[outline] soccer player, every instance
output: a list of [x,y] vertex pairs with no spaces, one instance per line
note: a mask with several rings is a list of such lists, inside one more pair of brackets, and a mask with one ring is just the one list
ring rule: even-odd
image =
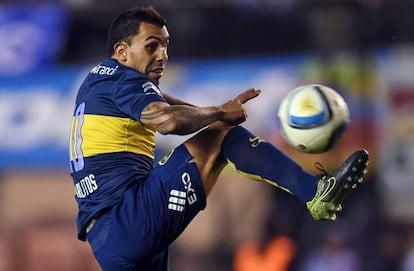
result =
[[[260,90],[253,88],[246,90],[233,99],[217,106],[197,107],[162,92],[159,88],[159,81],[164,71],[168,58],[167,50],[170,38],[164,18],[152,7],[130,9],[121,13],[112,23],[108,35],[108,49],[109,57],[91,70],[78,91],[70,134],[70,164],[79,210],[77,220],[79,240],[88,240],[96,258],[103,270],[168,271],[168,247],[182,232],[199,211],[206,207],[206,199],[226,164],[232,164],[238,172],[252,179],[266,182],[293,194],[306,205],[313,217],[318,220],[334,220],[344,197],[351,187],[362,181],[368,160],[368,153],[363,150],[356,151],[336,171],[318,176],[305,171],[296,163],[269,143],[264,141],[241,126],[248,116],[244,104],[260,95]],[[155,132],[162,134],[185,135],[198,132],[154,164]]]

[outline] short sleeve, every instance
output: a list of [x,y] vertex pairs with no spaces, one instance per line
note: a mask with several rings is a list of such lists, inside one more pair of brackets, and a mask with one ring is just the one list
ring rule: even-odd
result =
[[157,85],[145,76],[140,74],[134,74],[126,72],[119,82],[117,88],[114,99],[117,107],[124,113],[130,116],[136,120],[140,121],[141,112],[148,104],[152,102],[159,101],[166,102],[161,93]]

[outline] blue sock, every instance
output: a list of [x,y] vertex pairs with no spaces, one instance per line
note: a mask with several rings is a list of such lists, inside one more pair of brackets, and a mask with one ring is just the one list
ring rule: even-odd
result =
[[225,160],[235,167],[239,173],[251,179],[265,182],[282,189],[296,196],[305,203],[311,200],[314,196],[316,192],[316,185],[319,177],[306,171],[293,160],[283,153],[270,143],[264,141],[241,126],[237,126],[229,131],[222,143],[221,149],[221,153]]

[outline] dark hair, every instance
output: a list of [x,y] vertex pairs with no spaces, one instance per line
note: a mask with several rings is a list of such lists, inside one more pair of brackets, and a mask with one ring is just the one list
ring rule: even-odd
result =
[[107,47],[109,56],[112,56],[114,53],[114,46],[117,42],[124,41],[129,44],[132,37],[138,34],[140,25],[143,21],[149,23],[162,27],[166,25],[166,21],[163,17],[154,7],[150,6],[151,7],[137,7],[129,9],[124,11],[115,18],[110,27],[108,33]]

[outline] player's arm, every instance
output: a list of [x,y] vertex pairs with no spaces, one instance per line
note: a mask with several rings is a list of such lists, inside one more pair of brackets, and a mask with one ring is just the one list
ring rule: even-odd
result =
[[140,121],[145,125],[152,127],[162,134],[176,134],[183,135],[195,132],[203,128],[216,121],[222,121],[233,125],[237,125],[246,120],[247,115],[243,104],[249,100],[259,95],[260,91],[255,89],[249,89],[236,97],[236,98],[227,102],[220,106],[200,107],[196,107],[189,105],[173,105],[163,102],[152,102],[145,107],[141,113]]
[[221,119],[225,113],[222,108],[213,106],[211,107],[197,107],[186,105],[173,105],[163,102],[152,102],[145,107],[141,113],[141,121],[144,125],[154,127],[160,134],[176,134],[183,135],[193,133],[217,120]]

